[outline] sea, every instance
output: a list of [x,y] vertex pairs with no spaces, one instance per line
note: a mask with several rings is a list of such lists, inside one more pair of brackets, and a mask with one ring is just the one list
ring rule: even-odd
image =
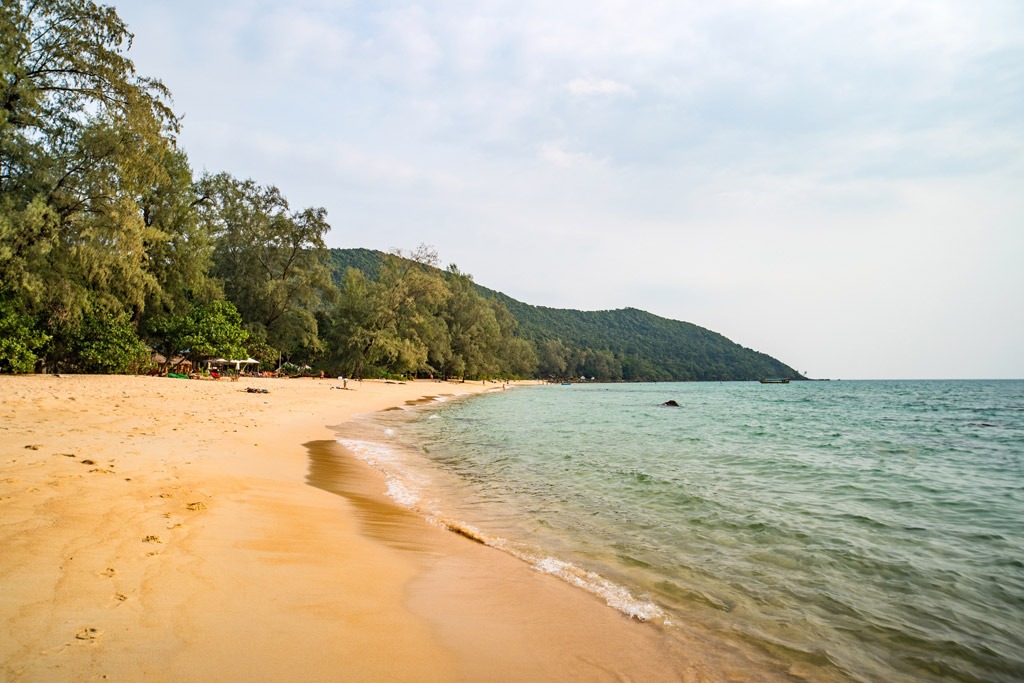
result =
[[461,532],[594,594],[627,616],[737,652],[800,681],[1024,681],[1024,381],[801,381],[783,385],[750,382],[545,385],[513,388],[464,399],[442,399],[362,418],[361,426],[338,439],[349,451],[385,473],[389,496],[435,523]]

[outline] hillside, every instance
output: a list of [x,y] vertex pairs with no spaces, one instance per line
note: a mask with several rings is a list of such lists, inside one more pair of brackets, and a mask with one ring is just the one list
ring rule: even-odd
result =
[[[558,377],[580,376],[637,381],[704,380],[754,380],[766,377],[802,378],[798,372],[771,356],[746,348],[717,333],[690,323],[663,318],[635,308],[600,311],[585,311],[551,308],[527,304],[477,284],[477,290],[486,297],[499,300],[519,322],[519,335],[535,344],[540,362],[539,375]],[[358,268],[373,279],[379,269],[382,253],[365,249],[331,249],[331,259],[335,280],[338,284],[347,267]]]

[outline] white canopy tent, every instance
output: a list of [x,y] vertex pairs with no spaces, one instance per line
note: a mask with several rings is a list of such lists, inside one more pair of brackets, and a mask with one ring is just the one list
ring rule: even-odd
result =
[[257,360],[250,357],[244,360],[229,360],[221,358],[207,360],[207,370],[215,366],[218,367],[234,366],[235,371],[240,371],[243,365],[249,366],[247,365],[259,364],[259,360]]

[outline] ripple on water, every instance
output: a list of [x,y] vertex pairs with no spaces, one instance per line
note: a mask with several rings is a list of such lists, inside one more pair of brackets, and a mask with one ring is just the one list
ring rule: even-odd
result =
[[[662,609],[673,621],[760,652],[808,680],[963,681],[1024,681],[1024,440],[1024,382],[845,382],[797,383],[768,390],[757,384],[582,385],[569,392],[543,387],[432,407],[434,419],[402,423],[404,437],[421,444],[430,463],[463,483],[449,513],[456,518],[486,517],[489,532],[539,550],[545,572],[603,576],[635,599]],[[677,399],[686,411],[655,410],[666,396]]]

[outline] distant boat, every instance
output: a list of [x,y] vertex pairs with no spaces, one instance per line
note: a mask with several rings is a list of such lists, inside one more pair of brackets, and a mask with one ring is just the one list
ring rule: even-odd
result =
[[766,378],[758,380],[762,384],[789,384],[791,380],[783,378]]
[[570,382],[564,382],[560,385],[563,386],[572,386],[572,383]]

